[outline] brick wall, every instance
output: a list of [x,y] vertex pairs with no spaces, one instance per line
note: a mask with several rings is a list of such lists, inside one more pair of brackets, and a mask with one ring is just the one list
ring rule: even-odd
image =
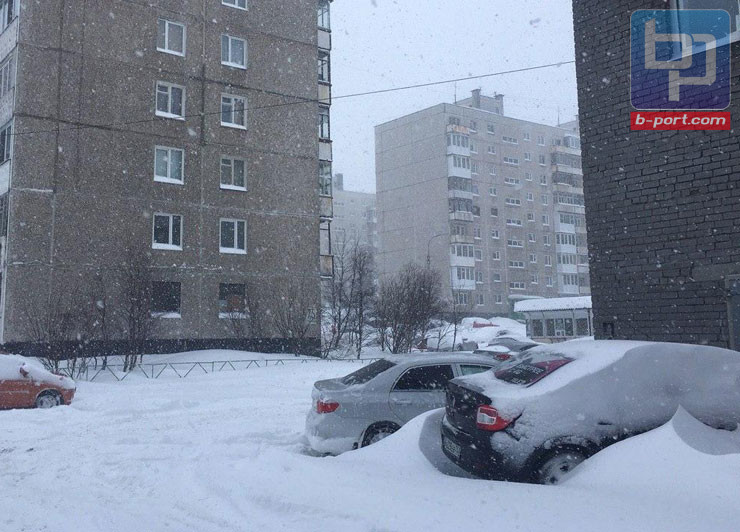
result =
[[[573,0],[585,192],[596,337],[608,337],[613,325],[614,337],[730,346],[727,292],[727,279],[740,274],[740,142],[737,131],[713,132],[631,132],[630,126],[630,14],[637,9],[665,9],[669,3],[662,0],[612,0],[608,2]],[[740,120],[740,43],[735,43],[732,50],[733,120]]]

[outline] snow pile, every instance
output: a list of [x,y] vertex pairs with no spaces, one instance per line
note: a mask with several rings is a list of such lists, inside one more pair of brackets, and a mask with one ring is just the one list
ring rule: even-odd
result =
[[526,337],[526,325],[508,318],[495,317],[490,319],[471,317],[462,319],[458,325],[454,348],[453,345],[454,325],[444,322],[439,326],[430,330],[427,336],[429,348],[437,350],[461,350],[464,343],[474,342],[480,347],[485,346],[490,342],[499,337],[510,337],[529,341]]
[[[38,360],[17,355],[9,355],[0,355],[0,381],[11,380],[22,380],[27,378],[33,381],[51,384],[58,386],[65,389],[75,389],[75,382],[66,377],[53,374],[44,368],[44,367]],[[21,373],[21,369],[28,376],[26,377]]]
[[547,298],[523,300],[515,303],[515,312],[529,312],[540,311],[563,310],[592,309],[592,303],[591,296],[581,296],[579,297]]

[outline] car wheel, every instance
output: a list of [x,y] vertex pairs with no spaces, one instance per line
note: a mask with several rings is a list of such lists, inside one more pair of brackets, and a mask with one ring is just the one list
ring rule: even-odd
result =
[[539,466],[535,470],[534,480],[539,484],[552,485],[556,485],[562,483],[571,473],[573,469],[586,460],[587,456],[583,451],[571,448],[562,448],[550,453],[541,461]]
[[38,396],[35,403],[36,408],[46,409],[61,405],[61,397],[58,393],[54,392],[44,392]]
[[395,433],[400,427],[392,423],[384,423],[373,425],[367,429],[362,441],[361,447],[366,447],[375,443]]

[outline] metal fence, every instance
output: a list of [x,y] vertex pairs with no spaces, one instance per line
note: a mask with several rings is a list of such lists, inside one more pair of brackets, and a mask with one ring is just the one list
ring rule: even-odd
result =
[[181,362],[139,363],[132,371],[124,372],[124,364],[88,365],[83,368],[78,368],[73,371],[68,368],[60,368],[58,372],[76,380],[92,382],[97,379],[111,375],[119,382],[124,380],[131,375],[142,375],[149,379],[157,379],[163,376],[177,377],[182,379],[192,375],[199,375],[229,371],[239,371],[285,365],[340,362],[360,364],[364,364],[380,360],[376,358],[346,359],[295,358],[284,358],[280,359],[265,359],[195,362]]

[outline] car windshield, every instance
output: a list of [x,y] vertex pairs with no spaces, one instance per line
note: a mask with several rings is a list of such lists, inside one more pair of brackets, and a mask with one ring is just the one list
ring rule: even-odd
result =
[[495,372],[496,378],[509,383],[524,386],[530,386],[543,379],[558,369],[574,360],[559,354],[547,353],[534,356],[530,356],[526,358],[518,364]]
[[349,385],[363,384],[368,382],[382,373],[395,366],[395,364],[386,359],[382,359],[365,366],[341,379],[342,383]]

